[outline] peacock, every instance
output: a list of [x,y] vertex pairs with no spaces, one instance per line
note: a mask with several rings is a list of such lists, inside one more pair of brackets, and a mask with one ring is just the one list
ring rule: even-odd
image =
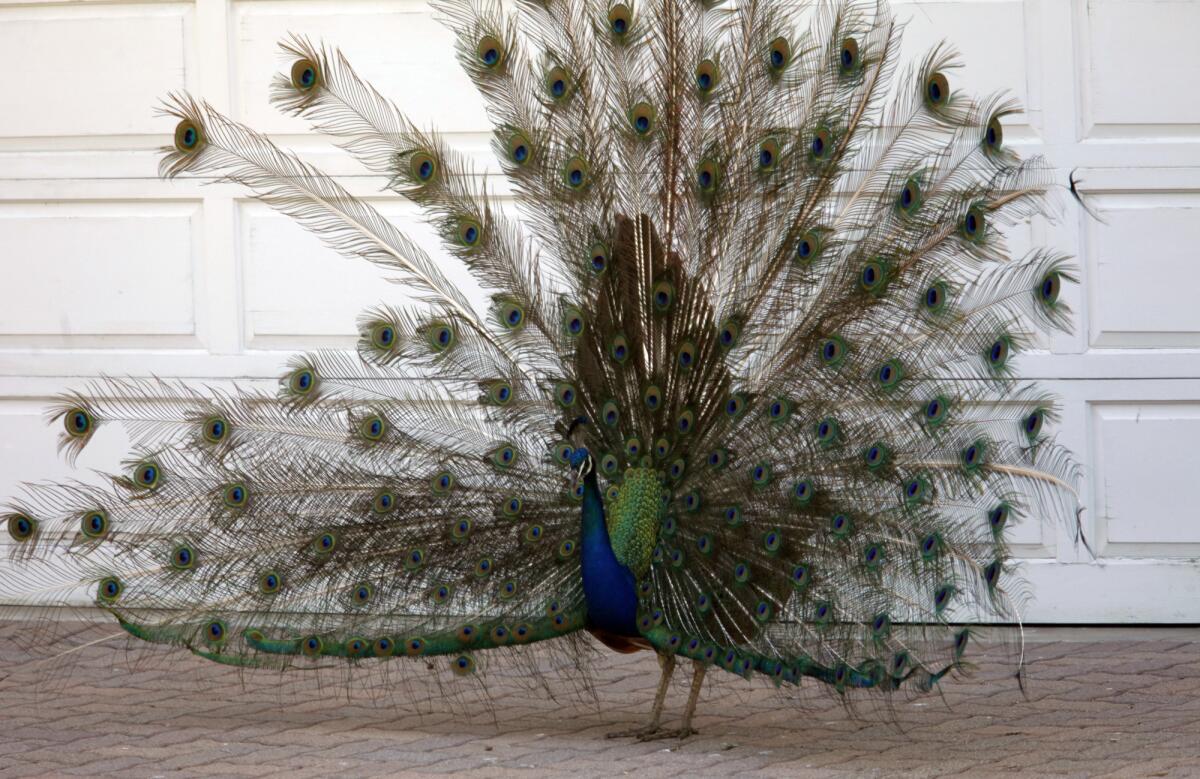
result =
[[[1011,255],[1004,229],[1051,208],[1054,172],[1042,158],[1021,159],[1004,141],[1004,119],[1019,109],[1005,94],[976,98],[952,86],[959,56],[946,44],[901,67],[901,25],[883,0],[515,0],[436,0],[433,7],[456,38],[456,57],[486,102],[497,161],[485,174],[361,80],[339,50],[297,35],[281,42],[286,67],[272,82],[271,102],[305,120],[423,212],[446,248],[438,258],[303,158],[186,93],[167,96],[161,109],[177,123],[159,173],[235,182],[345,255],[379,264],[406,292],[404,304],[379,303],[360,314],[357,350],[319,349],[289,360],[277,392],[249,383],[222,390],[169,379],[103,378],[57,399],[48,414],[72,463],[102,425],[122,425],[133,443],[128,460],[102,483],[31,484],[7,509],[15,593],[49,607],[79,591],[134,637],[241,667],[401,661],[478,681],[539,641],[579,647],[588,633],[614,652],[654,651],[662,669],[649,724],[626,733],[643,738],[687,735],[708,669],[783,685],[819,684],[841,696],[924,692],[969,666],[971,639],[985,623],[1017,624],[1025,589],[1004,534],[1019,517],[1079,523],[1078,464],[1049,431],[1056,418],[1054,398],[1016,376],[1014,357],[1046,331],[1071,326],[1062,286],[1075,280],[1070,259],[1050,249]],[[677,662],[691,661],[692,684],[679,729],[662,727],[663,700]],[[450,279],[463,266],[485,292],[481,306]]]

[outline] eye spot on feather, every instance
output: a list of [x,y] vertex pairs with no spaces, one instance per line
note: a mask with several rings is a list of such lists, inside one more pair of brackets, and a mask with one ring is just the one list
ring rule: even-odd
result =
[[78,406],[67,411],[64,417],[64,427],[68,435],[74,438],[82,438],[87,436],[91,432],[93,425],[93,416],[85,409]]
[[884,558],[884,553],[883,548],[880,544],[872,543],[865,547],[863,551],[863,560],[868,569],[876,569],[881,566]]
[[1003,146],[1003,128],[999,116],[993,116],[989,121],[986,127],[984,135],[984,149],[990,153],[995,153],[1000,151]]
[[449,493],[455,484],[455,477],[450,471],[444,470],[434,475],[431,481],[431,490],[436,495],[444,495]]
[[589,261],[592,272],[597,275],[601,275],[607,270],[609,262],[609,249],[605,244],[597,243],[592,245],[589,254]]
[[1011,510],[1008,505],[1003,503],[996,506],[988,512],[987,519],[993,534],[998,535],[1001,533],[1009,519]]
[[327,532],[319,535],[313,542],[313,548],[316,553],[322,555],[331,553],[335,549],[337,542],[336,536],[331,533]]
[[709,453],[707,460],[709,467],[715,470],[720,470],[728,463],[728,452],[724,449],[718,448]]
[[774,139],[769,138],[761,142],[758,150],[757,165],[759,172],[764,173],[768,173],[776,169],[780,154],[779,142]]
[[391,638],[387,636],[376,639],[373,645],[374,654],[378,657],[387,657],[391,656],[395,649],[395,643]]
[[610,32],[619,39],[623,39],[629,31],[632,25],[632,14],[629,7],[623,3],[619,3],[610,8],[608,15],[608,23]]
[[636,135],[641,136],[648,136],[653,129],[656,117],[656,114],[652,106],[647,103],[642,102],[637,104],[630,109],[628,118],[630,122],[631,127]]
[[220,645],[224,643],[227,636],[227,632],[225,624],[219,620],[215,620],[208,623],[205,627],[204,635],[207,642],[211,645]]
[[479,61],[486,69],[493,70],[499,67],[505,59],[505,49],[502,43],[494,37],[489,35],[481,38],[476,47],[476,54]]
[[110,526],[108,515],[103,509],[96,509],[84,513],[81,522],[81,531],[84,536],[94,540],[101,539],[107,536]]
[[869,470],[875,471],[881,469],[889,463],[891,458],[891,453],[889,448],[882,442],[875,442],[864,451],[863,455],[863,459]]
[[685,409],[678,417],[676,423],[676,430],[682,436],[688,435],[694,430],[695,418],[694,412],[690,409]]
[[506,144],[508,160],[519,167],[527,164],[533,158],[533,144],[523,132],[517,131],[511,134],[508,138]]
[[984,568],[984,577],[989,589],[994,590],[998,584],[1002,568],[1002,564],[999,560],[995,560]]
[[372,501],[372,510],[378,514],[385,514],[390,512],[395,506],[395,494],[387,490],[378,491]]
[[953,585],[949,584],[944,584],[937,589],[935,593],[934,600],[935,611],[940,614],[949,605],[954,593]]
[[719,181],[719,169],[715,161],[709,160],[705,160],[697,167],[695,180],[698,191],[702,197],[709,197],[716,193]]
[[821,255],[824,247],[821,233],[815,230],[810,230],[801,234],[797,240],[795,248],[795,261],[801,268],[809,268]]
[[800,480],[795,483],[791,491],[791,499],[793,504],[798,507],[804,507],[810,504],[814,499],[816,492],[815,487],[811,481],[807,480]]
[[187,544],[180,544],[173,549],[170,558],[170,566],[176,570],[188,570],[194,567],[196,563],[196,554],[193,548]]
[[561,67],[554,67],[547,74],[545,78],[545,84],[548,94],[554,103],[563,103],[570,98],[573,93],[574,83],[571,76],[567,70]]
[[502,512],[506,517],[513,518],[520,516],[523,508],[523,502],[520,497],[510,496],[503,501],[502,506]]
[[736,582],[740,584],[743,584],[751,580],[751,569],[748,563],[744,562],[740,562],[733,568],[733,577]]
[[277,593],[282,588],[282,577],[276,572],[272,570],[263,573],[259,578],[258,584],[259,590],[262,594],[269,595]]
[[723,350],[728,350],[736,346],[741,336],[741,326],[734,320],[728,319],[719,326],[718,333],[718,339]]
[[566,335],[571,338],[577,338],[584,332],[585,326],[584,316],[581,310],[573,306],[568,306],[563,313],[563,329]]
[[157,463],[151,460],[146,460],[136,465],[133,470],[133,481],[135,486],[141,489],[152,491],[157,489],[161,482],[161,470]]
[[819,422],[816,427],[816,432],[818,443],[823,447],[829,447],[838,443],[840,439],[840,428],[837,420],[832,417],[827,417]]
[[936,109],[942,108],[949,102],[950,96],[950,89],[947,77],[942,72],[935,72],[930,75],[926,81],[925,88],[925,98],[927,103],[931,108]]
[[557,552],[559,560],[566,560],[570,558],[575,554],[577,547],[574,541],[568,539],[561,542],[558,548]]
[[973,243],[981,243],[986,235],[987,220],[984,207],[978,204],[971,207],[964,216],[961,227],[961,233],[966,240]]
[[899,211],[906,216],[912,216],[923,206],[923,196],[921,184],[917,177],[913,176],[907,179],[901,189],[896,201]]
[[566,184],[571,190],[580,191],[587,188],[590,183],[590,178],[589,167],[586,161],[581,157],[574,157],[567,164],[564,169],[563,177]]
[[766,601],[759,601],[756,606],[754,613],[755,619],[761,622],[766,622],[770,620],[773,612],[771,604]]
[[823,341],[819,349],[819,356],[821,361],[824,366],[832,368],[836,368],[844,362],[849,350],[846,342],[840,336],[831,336]]
[[223,491],[223,502],[226,507],[232,509],[239,509],[245,507],[249,500],[249,492],[245,485],[239,483],[235,483],[225,487]]
[[183,119],[176,125],[174,136],[174,147],[180,152],[186,154],[194,153],[204,145],[204,138],[203,133],[199,125],[189,119]]
[[719,78],[720,74],[719,69],[715,61],[710,59],[705,59],[697,66],[695,74],[695,82],[698,90],[702,96],[709,95],[719,82]]
[[301,397],[309,395],[317,386],[317,378],[315,373],[311,369],[305,368],[301,368],[292,372],[288,378],[288,387],[292,393]]
[[512,385],[507,382],[493,382],[487,385],[487,401],[493,403],[497,406],[508,406],[509,401],[512,400]]
[[787,68],[792,59],[792,50],[789,41],[783,37],[777,37],[768,45],[767,59],[770,72],[777,75]]
[[359,606],[365,606],[370,602],[374,594],[374,589],[369,583],[361,583],[352,588],[351,593],[351,600],[354,605]]
[[405,569],[411,572],[418,570],[423,567],[425,560],[425,552],[421,549],[415,548],[408,551],[405,561]]
[[832,134],[827,128],[819,128],[814,131],[809,143],[809,157],[812,162],[817,163],[821,163],[827,161],[830,157],[832,149]]
[[907,481],[902,490],[904,502],[911,507],[919,505],[927,501],[930,496],[930,489],[928,481],[922,477],[915,477]]
[[559,405],[565,409],[569,409],[575,405],[577,398],[577,392],[575,388],[571,383],[561,382],[555,385],[555,397]]
[[1044,275],[1038,284],[1037,291],[1039,301],[1045,306],[1049,308],[1053,308],[1057,302],[1061,289],[1061,274],[1057,272],[1051,271]]
[[948,298],[948,288],[945,282],[937,281],[930,285],[925,291],[920,302],[924,311],[929,314],[934,315],[942,313],[945,309]]
[[751,468],[751,478],[753,485],[757,488],[765,487],[772,481],[772,468],[769,462],[760,462]]
[[794,566],[791,573],[791,577],[794,589],[803,590],[811,583],[812,576],[811,569],[809,565],[801,563]]
[[520,329],[524,326],[526,317],[524,307],[514,301],[506,301],[500,305],[499,311],[499,315],[501,323],[506,329],[513,331]]
[[651,297],[655,311],[660,313],[664,313],[668,311],[674,301],[675,291],[674,287],[669,281],[660,281],[653,286]]
[[424,653],[426,644],[423,638],[417,637],[408,639],[405,643],[405,654],[412,657],[420,656]]
[[320,70],[318,65],[312,60],[305,58],[294,62],[291,69],[291,82],[294,88],[302,92],[308,92],[318,85],[320,78]]
[[1030,441],[1035,441],[1041,433],[1045,420],[1045,411],[1041,409],[1036,409],[1026,416],[1022,421],[1021,426],[1024,433]]
[[850,75],[858,71],[860,64],[859,45],[856,39],[852,38],[846,38],[842,42],[838,55],[838,63],[840,70],[843,75]]
[[724,515],[724,519],[727,525],[732,528],[740,527],[743,523],[743,515],[740,507],[736,506],[730,506],[725,509]]
[[434,181],[438,171],[437,159],[429,152],[424,150],[417,150],[410,155],[409,162],[409,172],[413,182],[423,186]]
[[766,532],[763,536],[762,541],[764,551],[768,554],[773,555],[779,552],[782,547],[783,541],[783,534],[780,529],[775,528]]
[[643,401],[647,408],[652,411],[657,411],[662,403],[662,393],[660,388],[656,385],[651,384],[643,391]]
[[853,524],[849,516],[843,513],[838,513],[832,517],[830,524],[830,528],[832,535],[837,538],[844,538],[852,532],[853,528]]
[[106,577],[99,582],[97,590],[97,598],[104,603],[114,603],[118,601],[123,593],[124,586],[119,579],[115,577]]
[[986,446],[985,441],[979,440],[970,444],[963,449],[960,454],[960,461],[963,469],[969,473],[977,472],[982,466],[984,461]]
[[927,402],[923,409],[923,420],[931,429],[935,428],[943,422],[947,417],[949,409],[949,402],[945,397],[938,396]]

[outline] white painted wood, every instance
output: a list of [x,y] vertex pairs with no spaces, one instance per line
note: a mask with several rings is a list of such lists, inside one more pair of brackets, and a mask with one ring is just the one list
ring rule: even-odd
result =
[[[183,87],[273,135],[334,174],[443,259],[432,233],[409,206],[378,195],[383,182],[266,104],[269,79],[282,65],[275,42],[291,30],[342,46],[358,68],[421,126],[437,126],[482,169],[492,172],[485,112],[455,63],[449,35],[434,22],[424,0],[0,1],[0,46],[11,71],[0,127],[0,496],[11,494],[18,481],[59,478],[66,472],[40,414],[50,396],[100,373],[257,380],[267,387],[292,349],[352,344],[356,312],[378,302],[406,299],[377,269],[340,259],[308,234],[224,184],[156,179],[157,148],[168,141],[172,123],[152,110],[166,92]],[[1005,88],[1026,104],[1008,125],[1007,138],[1024,153],[1044,153],[1064,185],[1072,169],[1104,223],[1089,220],[1066,196],[1062,220],[1019,227],[1009,239],[1014,250],[1045,244],[1079,256],[1082,284],[1065,292],[1077,313],[1075,334],[1044,339],[1039,350],[1019,357],[1020,370],[1060,395],[1063,421],[1058,433],[1085,466],[1083,525],[1095,559],[1064,530],[1026,519],[1011,531],[1036,593],[1026,616],[1037,622],[1200,622],[1200,504],[1192,490],[1200,435],[1200,307],[1194,303],[1200,226],[1200,4],[1193,0],[895,0],[898,15],[909,21],[906,51],[912,55],[946,37],[962,52],[966,68],[954,75],[954,88],[978,93]],[[126,450],[122,434],[106,429],[80,460],[83,468],[115,468]]]

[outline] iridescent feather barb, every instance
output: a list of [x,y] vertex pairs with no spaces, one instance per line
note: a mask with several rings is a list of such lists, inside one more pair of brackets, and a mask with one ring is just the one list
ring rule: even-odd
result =
[[[962,667],[976,624],[1017,622],[1022,583],[1013,571],[1004,532],[1020,516],[1076,522],[1078,466],[1047,431],[1056,418],[1053,399],[1016,377],[1013,360],[1034,332],[1070,325],[1060,288],[1074,278],[1068,260],[1049,250],[1011,257],[1003,230],[1044,210],[1051,174],[1042,159],[1022,160],[1005,145],[1003,119],[1018,108],[1004,96],[971,97],[954,86],[957,59],[947,45],[900,69],[900,29],[883,1],[775,2],[520,0],[511,14],[495,2],[446,0],[437,4],[495,125],[493,146],[517,210],[499,208],[466,157],[418,126],[357,76],[342,54],[299,37],[282,43],[289,64],[273,85],[272,102],[307,121],[427,213],[451,258],[464,264],[491,297],[478,311],[433,258],[372,207],[290,152],[188,95],[172,96],[164,109],[179,122],[161,173],[218,177],[241,185],[343,254],[380,264],[418,296],[407,308],[381,303],[363,312],[357,352],[318,351],[293,358],[276,395],[245,389],[217,393],[170,381],[102,380],[63,398],[50,414],[72,459],[102,424],[125,425],[136,449],[109,487],[35,485],[7,518],[23,594],[51,606],[82,585],[138,639],[183,646],[211,660],[252,666],[444,655],[454,674],[479,674],[507,648],[592,633],[617,651],[655,650],[668,676],[678,657],[693,661],[694,687],[680,732],[686,735],[706,668],[793,685],[813,678],[839,692],[925,690]],[[663,682],[649,729],[659,735]]]

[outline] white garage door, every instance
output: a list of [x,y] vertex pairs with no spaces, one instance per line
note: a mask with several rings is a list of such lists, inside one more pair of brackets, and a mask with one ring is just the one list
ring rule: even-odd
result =
[[[0,493],[11,495],[18,481],[59,478],[65,471],[39,415],[49,396],[98,373],[210,378],[274,377],[287,350],[352,343],[357,310],[394,292],[371,267],[336,258],[303,231],[230,188],[156,179],[156,152],[173,127],[151,109],[169,90],[186,88],[344,175],[351,191],[370,195],[381,187],[266,103],[269,78],[280,67],[274,43],[291,30],[341,45],[359,69],[422,125],[435,124],[456,144],[484,156],[488,139],[482,107],[455,63],[448,37],[419,0],[198,0],[191,2],[55,2],[0,0],[0,45],[7,68],[0,134]],[[1026,614],[1034,622],[1200,622],[1200,336],[1200,48],[1200,3],[1195,0],[926,0],[895,5],[912,22],[906,42],[910,54],[944,36],[959,43],[969,66],[960,83],[974,92],[1009,86],[1029,109],[1006,129],[1006,137],[1049,156],[1064,182],[1075,167],[1088,198],[1108,224],[1090,221],[1074,208],[1060,225],[1032,224],[1014,242],[1052,245],[1079,256],[1084,284],[1068,293],[1077,312],[1076,335],[1056,338],[1020,362],[1025,375],[1044,379],[1064,400],[1062,435],[1086,467],[1084,523],[1098,558],[1093,562],[1063,529],[1028,525],[1015,529],[1036,595]],[[124,453],[120,435],[105,430],[80,465],[112,469]],[[389,201],[381,208],[432,245],[432,237],[404,204]]]

